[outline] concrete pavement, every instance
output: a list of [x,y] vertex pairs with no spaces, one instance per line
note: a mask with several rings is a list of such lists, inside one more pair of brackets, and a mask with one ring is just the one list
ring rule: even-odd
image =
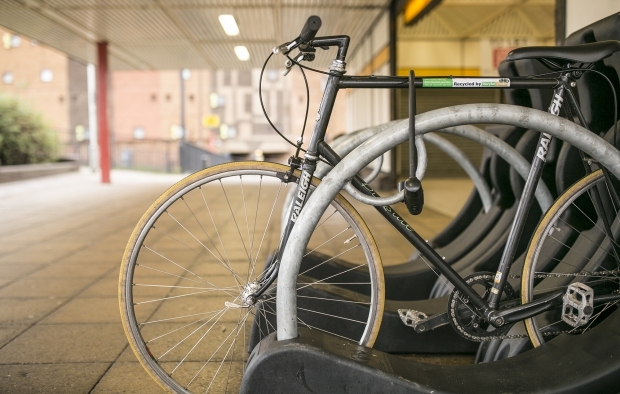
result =
[[[84,170],[75,173],[0,185],[0,393],[153,393],[162,391],[139,365],[128,346],[120,321],[117,297],[118,276],[121,258],[128,238],[139,218],[152,202],[169,186],[179,179],[181,175],[163,175],[125,171],[113,171],[111,185],[101,185],[97,175]],[[386,264],[401,262],[412,253],[411,247],[392,248],[398,236],[379,221],[369,219]],[[413,221],[424,237],[430,237],[450,221],[450,212],[430,208]],[[471,186],[465,184],[459,187],[461,197],[437,187],[445,201],[444,206],[458,204]],[[427,201],[432,200],[433,190],[426,190]],[[363,213],[373,209],[364,207]]]

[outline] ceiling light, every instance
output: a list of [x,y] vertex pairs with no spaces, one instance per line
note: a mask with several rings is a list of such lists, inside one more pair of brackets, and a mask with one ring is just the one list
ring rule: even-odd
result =
[[250,56],[248,49],[244,46],[235,46],[234,49],[235,53],[239,59],[239,60],[244,61],[245,61],[249,60]]
[[235,36],[239,34],[239,29],[237,24],[233,15],[227,14],[222,14],[224,15],[219,15],[219,17],[218,18],[226,34],[230,36]]

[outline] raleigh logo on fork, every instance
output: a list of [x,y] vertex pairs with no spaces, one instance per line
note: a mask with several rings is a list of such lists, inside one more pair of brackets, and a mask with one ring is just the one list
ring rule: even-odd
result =
[[296,197],[292,214],[291,219],[292,222],[296,222],[298,216],[305,201],[310,183],[310,175],[307,171],[303,171],[300,178],[300,189]]

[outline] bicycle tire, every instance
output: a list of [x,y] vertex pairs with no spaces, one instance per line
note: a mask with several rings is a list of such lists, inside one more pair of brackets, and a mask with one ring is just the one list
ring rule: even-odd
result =
[[[532,301],[536,293],[555,288],[564,289],[571,283],[582,282],[594,289],[595,293],[618,291],[620,281],[617,274],[607,273],[618,269],[617,244],[620,234],[620,224],[618,218],[618,209],[608,195],[609,187],[601,170],[597,170],[579,180],[564,192],[554,203],[544,215],[533,236],[528,249],[522,273],[522,285],[521,300],[523,304]],[[547,341],[562,333],[576,334],[585,332],[596,325],[617,308],[618,301],[595,305],[592,317],[583,327],[574,327],[561,320],[562,307],[525,320],[527,333],[534,347],[538,347]],[[603,214],[597,214],[593,200],[594,192],[598,193],[606,212],[611,231],[611,237],[604,224]],[[542,274],[557,274],[552,277],[542,277]],[[606,273],[593,277],[592,273]]]
[[[193,174],[169,188],[145,213],[135,228],[129,240],[123,257],[119,283],[119,300],[123,325],[132,349],[147,372],[166,390],[179,393],[198,391],[218,392],[237,391],[248,355],[246,341],[253,325],[260,327],[260,319],[272,302],[275,308],[275,295],[270,295],[247,310],[230,305],[241,305],[240,296],[250,280],[258,276],[260,262],[268,259],[266,241],[279,243],[280,231],[274,227],[281,222],[270,215],[265,221],[266,212],[281,212],[276,206],[285,194],[277,191],[290,186],[281,179],[289,168],[279,164],[263,162],[234,162],[211,167]],[[383,312],[384,287],[380,255],[366,224],[354,208],[339,194],[322,218],[308,249],[317,247],[320,252],[357,261],[364,259],[366,263],[357,265],[367,271],[369,283],[360,284],[371,287],[372,295],[367,301],[367,318],[353,321],[343,312],[342,316],[332,315],[330,326],[355,325],[359,337],[351,338],[363,346],[372,346],[377,336]],[[314,313],[321,317],[320,327],[305,319],[301,322],[309,327],[327,331],[322,305],[338,301],[336,296],[311,300],[317,309]],[[310,285],[306,277],[297,297],[309,285],[322,291],[334,285],[334,278],[312,279]],[[217,213],[211,208],[217,198],[226,203]],[[258,317],[258,323],[250,321],[253,310]],[[312,178],[311,187],[315,188],[321,181]],[[208,303],[215,303],[220,309],[212,310]],[[214,341],[223,339],[215,351]],[[303,299],[299,298],[299,308],[303,308]],[[239,337],[243,329],[243,347]],[[228,350],[222,358],[223,351],[228,345]],[[257,212],[248,212],[254,206]],[[227,228],[218,227],[222,222]],[[200,248],[197,252],[190,245]]]

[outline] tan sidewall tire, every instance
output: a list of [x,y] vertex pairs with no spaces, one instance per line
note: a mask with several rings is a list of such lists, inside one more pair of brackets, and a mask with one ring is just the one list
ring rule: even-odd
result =
[[[290,168],[277,163],[261,162],[232,162],[211,167],[192,174],[173,185],[156,200],[143,215],[132,232],[123,255],[119,279],[119,306],[124,330],[133,351],[139,361],[155,381],[164,389],[171,392],[188,392],[179,386],[173,388],[154,370],[142,351],[139,350],[139,345],[133,333],[135,324],[130,323],[131,318],[127,308],[132,308],[132,300],[127,300],[126,284],[129,271],[133,269],[132,258],[136,245],[147,223],[159,209],[178,193],[203,179],[210,177],[219,173],[243,170],[261,170],[285,173]],[[377,337],[383,316],[384,298],[384,278],[380,255],[375,242],[366,224],[356,210],[340,193],[334,200],[355,223],[359,231],[363,234],[368,253],[372,260],[369,264],[369,270],[374,283],[375,295],[365,336],[360,343],[365,346],[372,347]],[[321,181],[314,177],[311,184],[316,187]]]
[[[526,255],[522,273],[521,290],[521,297],[522,305],[532,301],[532,285],[535,268],[535,264],[537,260],[543,243],[550,226],[555,222],[560,214],[577,198],[576,193],[583,189],[600,180],[603,175],[602,170],[598,170],[580,179],[562,194],[547,211],[538,225],[530,242]],[[534,347],[539,347],[545,342],[540,334],[537,324],[534,318],[529,318],[524,321],[528,335]]]

